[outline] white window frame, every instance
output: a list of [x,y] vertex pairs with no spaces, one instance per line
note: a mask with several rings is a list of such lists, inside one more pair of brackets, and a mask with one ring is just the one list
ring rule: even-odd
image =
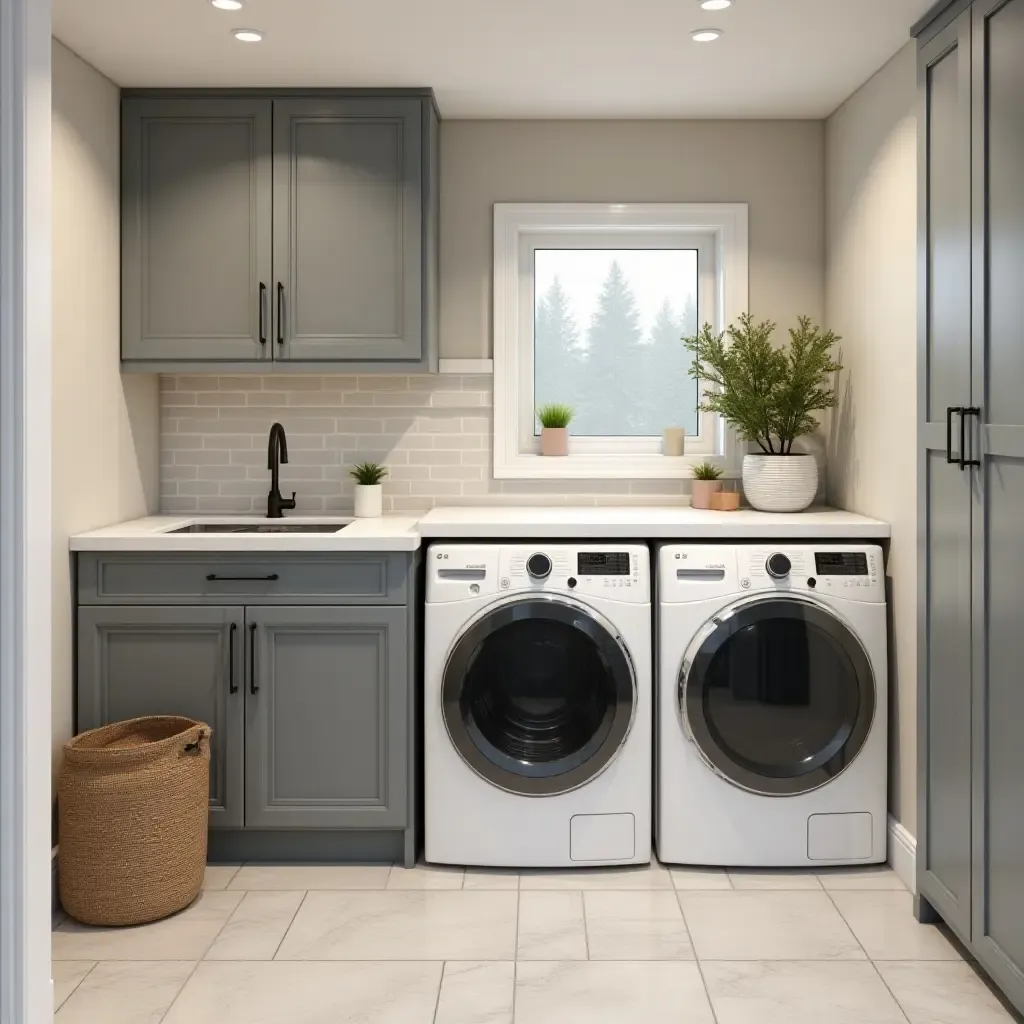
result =
[[534,287],[533,282],[534,252],[539,248],[698,248],[700,318],[718,331],[748,309],[748,213],[747,204],[655,204],[497,203],[494,207],[494,478],[512,479],[689,479],[694,463],[708,461],[719,466],[727,477],[739,476],[743,449],[734,432],[712,414],[701,414],[701,435],[687,438],[685,457],[662,456],[660,438],[572,438],[570,456],[558,458],[541,457],[534,431],[533,362]]

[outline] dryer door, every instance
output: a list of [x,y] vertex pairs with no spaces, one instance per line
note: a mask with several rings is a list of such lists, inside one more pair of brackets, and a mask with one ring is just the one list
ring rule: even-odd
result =
[[715,616],[696,637],[684,659],[679,678],[680,705],[684,726],[708,763],[725,778],[741,788],[763,795],[795,795],[816,789],[837,776],[857,757],[869,734],[875,707],[875,682],[868,658],[858,639],[843,622],[819,604],[794,597],[773,596],[746,600]]
[[442,712],[450,738],[462,757],[479,775],[501,789],[521,795],[544,796],[567,792],[591,781],[611,763],[628,734],[635,710],[635,676],[628,654],[608,623],[586,608],[567,601],[533,596],[504,603],[473,622],[455,645],[447,662],[442,688]]

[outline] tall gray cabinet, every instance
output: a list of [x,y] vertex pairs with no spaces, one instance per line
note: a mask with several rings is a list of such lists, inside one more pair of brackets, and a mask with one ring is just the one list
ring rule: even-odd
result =
[[920,302],[919,481],[921,527],[920,796],[917,860],[920,917],[942,916],[1021,1011],[1024,1006],[1024,462],[1024,0],[955,0],[940,5],[919,27],[920,123]]

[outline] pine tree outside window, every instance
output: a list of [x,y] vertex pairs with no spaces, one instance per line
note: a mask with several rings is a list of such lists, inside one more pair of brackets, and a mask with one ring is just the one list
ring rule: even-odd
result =
[[[698,413],[698,385],[688,374],[691,360],[681,341],[706,320],[716,327],[747,309],[747,212],[744,204],[495,204],[494,351],[495,395],[494,474],[500,478],[653,479],[686,476],[692,463],[709,461],[738,476],[740,447],[716,415]],[[555,460],[540,457],[535,408],[553,401],[574,406],[571,455]],[[682,460],[661,455],[663,428],[685,426],[688,455]]]

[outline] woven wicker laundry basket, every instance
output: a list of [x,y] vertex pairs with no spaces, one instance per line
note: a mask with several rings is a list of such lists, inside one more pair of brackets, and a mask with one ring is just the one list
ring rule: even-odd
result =
[[201,891],[206,861],[211,727],[201,722],[179,717],[147,717],[120,722],[80,734],[65,744],[58,794],[59,814],[59,890],[64,911],[80,922],[97,925],[133,925],[157,920],[185,908]]

